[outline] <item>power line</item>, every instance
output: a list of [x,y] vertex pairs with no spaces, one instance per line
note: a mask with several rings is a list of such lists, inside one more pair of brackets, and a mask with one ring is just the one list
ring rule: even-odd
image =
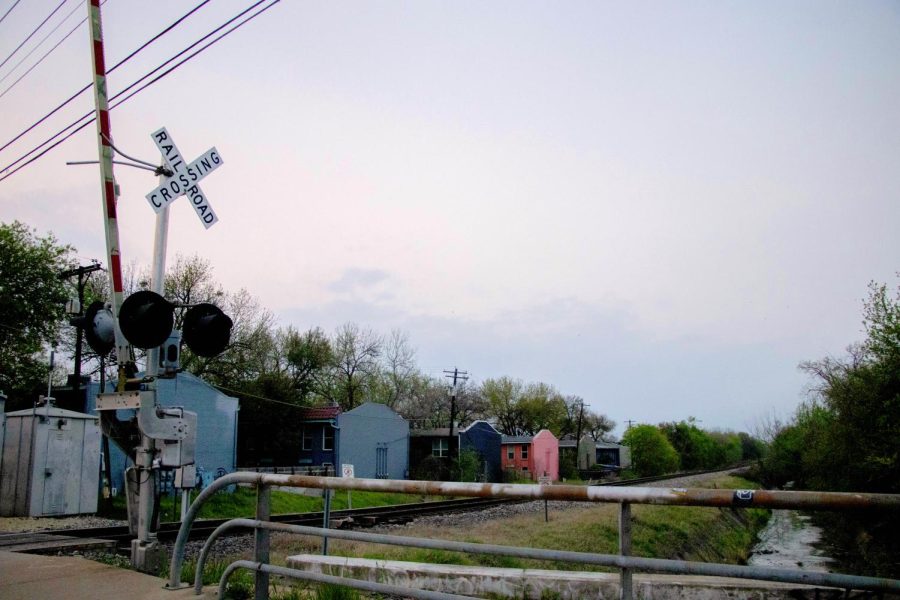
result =
[[63,0],[60,3],[24,40],[0,63],[0,69],[34,36],[49,20],[68,0]]
[[[196,6],[156,35],[128,55],[110,68],[106,73],[111,73],[124,64],[155,41],[181,23],[210,0],[204,0],[202,3]],[[51,116],[67,105],[93,85],[92,81],[86,85],[72,95],[37,121],[3,145],[0,149],[2,151],[31,131]],[[4,170],[9,168],[26,157],[73,125],[70,125],[36,148],[27,153],[21,158],[7,166]]]
[[[38,66],[79,28],[83,24],[87,21],[87,16],[80,21],[48,51],[11,84],[0,94],[0,99]],[[0,78],[0,82],[4,81],[8,77],[26,60],[73,14],[80,8],[77,5],[57,26],[25,55],[17,64],[12,67],[7,74]],[[107,1],[103,0],[102,5]]]
[[19,3],[22,0],[16,0],[13,4],[1,18],[0,16],[0,25],[12,11]]
[[[219,41],[276,4],[282,0],[275,0],[270,4],[228,30],[162,73],[110,107],[112,109],[122,104],[151,85],[162,79],[181,66],[194,58]],[[180,52],[121,91],[111,99],[114,100],[173,60],[177,58],[209,37],[267,0],[259,0],[255,4],[224,23]]]
[[[87,113],[11,163],[4,167],[0,171],[7,171],[73,127],[77,127],[66,136],[0,178],[0,183],[42,157],[93,122],[94,118],[92,111]],[[110,111],[121,105],[143,90],[157,82],[219,41],[269,9],[282,0],[273,0],[271,3],[248,17],[172,67],[116,103],[110,105]],[[214,30],[193,44],[163,63],[128,86],[110,99],[114,100],[191,48],[267,0],[260,0],[253,5]],[[85,118],[90,119],[82,123]]]
[[237,394],[241,397],[283,405],[298,409],[310,408],[287,402],[264,397],[253,394],[247,392],[213,384],[213,387],[221,391]]

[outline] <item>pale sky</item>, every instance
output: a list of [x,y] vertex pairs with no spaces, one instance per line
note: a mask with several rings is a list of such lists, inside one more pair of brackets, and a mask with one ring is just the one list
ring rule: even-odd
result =
[[[456,365],[477,380],[504,375],[551,384],[616,420],[654,423],[696,417],[703,427],[748,430],[766,415],[789,416],[803,398],[807,378],[796,367],[801,361],[842,354],[847,344],[862,339],[861,309],[870,279],[896,285],[900,179],[900,4],[889,2],[652,2],[619,4],[595,2],[299,2],[285,0],[111,113],[113,139],[122,152],[153,162],[159,159],[149,134],[165,125],[188,160],[216,146],[226,163],[201,183],[220,220],[206,231],[183,198],[172,207],[169,255],[196,253],[209,259],[226,290],[247,289],[285,325],[330,330],[350,320],[384,334],[396,327],[407,331],[423,370],[435,375]],[[77,247],[81,259],[106,261],[98,166],[66,166],[65,161],[97,159],[94,125],[0,184],[0,221],[20,220]],[[91,80],[89,36],[85,25],[0,99],[0,146]],[[107,64],[113,64],[186,12],[194,3],[108,0],[103,9]],[[151,261],[154,215],[144,196],[158,184],[152,173],[116,166],[123,260],[148,266]],[[109,77],[112,95],[251,3],[215,0]],[[88,11],[83,0],[72,0],[0,70],[0,94]],[[18,5],[0,25],[0,61],[60,2],[33,0]],[[94,106],[90,91],[0,154],[1,169]],[[10,69],[71,10],[72,18],[14,72]],[[0,17],[13,2],[0,0]]]

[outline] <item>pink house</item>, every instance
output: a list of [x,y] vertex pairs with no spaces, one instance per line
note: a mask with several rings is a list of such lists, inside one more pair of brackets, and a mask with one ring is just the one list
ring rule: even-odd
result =
[[558,439],[549,431],[544,429],[534,436],[503,436],[502,441],[501,461],[504,470],[516,471],[519,475],[535,480],[544,476],[549,477],[552,482],[559,479],[559,450]]
[[535,477],[548,476],[552,482],[559,480],[559,443],[557,438],[548,430],[544,429],[534,436],[532,443],[532,454],[534,458],[534,469]]

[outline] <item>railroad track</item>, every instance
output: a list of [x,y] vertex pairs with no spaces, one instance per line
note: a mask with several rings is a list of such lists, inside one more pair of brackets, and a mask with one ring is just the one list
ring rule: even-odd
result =
[[[335,510],[330,513],[330,521],[345,521],[346,525],[354,527],[364,527],[387,522],[406,522],[421,516],[459,511],[473,511],[503,504],[529,501],[525,499],[486,498],[465,498],[452,500],[434,501],[356,509]],[[126,546],[134,536],[128,530],[127,526],[107,527],[43,531],[39,534],[110,540]],[[631,486],[681,477],[719,472],[723,469],[684,472],[659,476],[595,483],[600,486]],[[321,526],[323,519],[323,512],[306,512],[271,516],[271,521],[298,525]],[[190,539],[205,539],[213,530],[230,519],[199,519],[194,522],[190,534]],[[162,541],[174,541],[180,527],[180,522],[161,523],[157,536]]]
[[[511,502],[507,499],[475,498],[435,501],[356,509],[332,510],[330,514],[330,521],[349,521],[355,526],[368,526],[388,522],[405,522],[420,516],[458,511],[466,511],[477,510]],[[111,540],[121,543],[129,543],[134,536],[130,533],[127,526],[74,529],[64,529],[40,532],[44,534],[55,534],[67,536]],[[309,512],[277,515],[273,515],[270,520],[274,522],[314,526],[321,526],[324,516],[322,512]],[[190,539],[199,539],[208,537],[216,528],[230,519],[197,519],[191,528]],[[178,533],[181,522],[166,522],[161,524],[157,536],[162,541],[174,540]]]

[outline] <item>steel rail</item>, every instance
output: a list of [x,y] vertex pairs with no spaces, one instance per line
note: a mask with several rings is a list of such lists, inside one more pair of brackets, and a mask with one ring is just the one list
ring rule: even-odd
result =
[[900,593],[900,580],[843,574],[811,572],[800,570],[735,565],[567,551],[441,540],[359,532],[334,530],[248,519],[233,519],[216,529],[201,549],[197,562],[194,586],[196,595],[202,594],[202,577],[204,565],[215,540],[231,528],[260,528],[272,531],[364,542],[477,554],[499,555],[530,559],[560,561],[654,572],[773,581],[796,584]]
[[[486,507],[517,501],[504,499],[463,498],[463,499],[428,501],[424,502],[334,510],[330,514],[332,520],[347,519],[359,520],[369,518],[379,520],[414,518],[428,514],[480,510]],[[42,534],[97,538],[118,541],[129,540],[133,538],[127,526],[110,526],[106,527],[44,530]],[[316,512],[292,513],[272,515],[271,521],[294,524],[321,523],[323,518],[323,511]],[[191,540],[207,535],[229,519],[201,519],[196,521],[190,532]],[[158,539],[163,540],[175,539],[182,523],[177,521],[161,523],[157,533]]]
[[233,484],[245,483],[260,486],[288,486],[318,489],[361,490],[443,496],[495,497],[619,503],[623,505],[634,504],[668,504],[685,506],[790,508],[819,510],[900,508],[900,494],[881,494],[826,492],[702,489],[696,488],[617,488],[593,486],[508,484],[490,484],[323,477],[250,473],[230,473],[216,480],[199,494],[187,511],[173,549],[168,587],[179,588],[184,551],[190,529],[203,503],[219,490]]

